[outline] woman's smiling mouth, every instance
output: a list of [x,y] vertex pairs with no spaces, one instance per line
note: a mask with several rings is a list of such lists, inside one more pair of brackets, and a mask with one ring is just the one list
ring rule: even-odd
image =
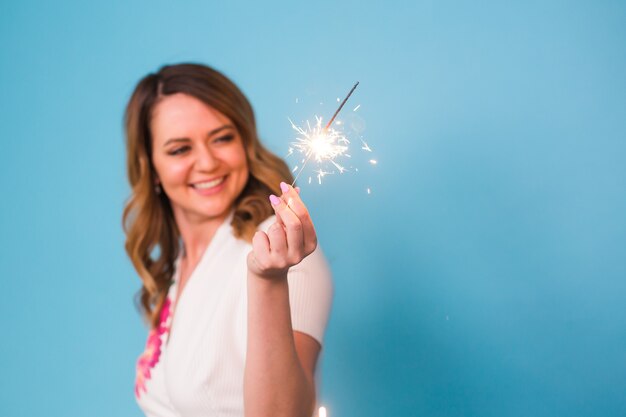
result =
[[228,176],[220,177],[212,180],[191,184],[191,187],[195,189],[199,194],[204,195],[209,195],[214,194],[220,191],[223,187],[224,183]]

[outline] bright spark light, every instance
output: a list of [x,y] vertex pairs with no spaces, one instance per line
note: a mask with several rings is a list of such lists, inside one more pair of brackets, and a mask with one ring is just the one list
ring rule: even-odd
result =
[[321,408],[320,406],[318,413],[318,417],[327,417],[327,412],[326,408],[322,406]]
[[[350,157],[347,153],[350,142],[343,133],[331,127],[327,128],[322,126],[322,118],[316,116],[316,122],[313,127],[307,120],[305,128],[298,126],[289,119],[292,127],[298,134],[295,141],[291,142],[289,150],[289,155],[296,151],[304,155],[304,163],[300,168],[297,165],[292,172],[296,172],[299,168],[299,172],[296,176],[297,179],[308,161],[312,159],[319,164],[327,162],[333,165],[339,173],[344,173],[347,169],[336,160],[342,157]],[[330,172],[319,169],[316,172],[320,184],[323,177],[333,172]]]
[[[358,81],[343,100],[339,97],[335,98],[340,105],[328,122],[323,126],[321,117],[315,116],[315,123],[312,127],[308,120],[301,126],[296,125],[292,120],[288,119],[292,127],[297,133],[295,140],[290,143],[287,156],[293,155],[296,151],[300,153],[301,157],[291,172],[296,174],[293,183],[294,185],[311,159],[317,164],[308,177],[308,183],[311,184],[313,177],[317,177],[317,182],[321,184],[324,176],[337,173],[341,174],[349,170],[357,173],[360,169],[350,163],[346,169],[340,159],[353,157],[348,153],[350,142],[342,130],[349,128],[359,131],[355,120],[345,122],[336,118],[358,85]],[[372,148],[361,138],[361,150],[372,153]],[[369,159],[370,165],[377,165],[377,160]],[[362,105],[358,104],[352,111],[357,112]],[[366,188],[367,194],[371,194],[371,188]],[[296,104],[300,100],[296,98]],[[337,129],[333,128],[333,122]]]

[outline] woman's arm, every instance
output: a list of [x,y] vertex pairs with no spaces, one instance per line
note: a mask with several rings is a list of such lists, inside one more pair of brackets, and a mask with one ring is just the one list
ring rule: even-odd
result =
[[316,362],[320,347],[317,341],[308,335],[292,331],[287,282],[286,278],[280,281],[269,281],[249,275],[248,282],[248,343],[244,382],[244,407],[246,417],[268,416],[277,417],[287,416],[292,417],[308,417],[312,415],[315,403],[315,390],[314,375]]
[[305,206],[294,189],[282,183],[283,194],[280,199],[273,196],[272,203],[279,221],[272,225],[267,233],[257,232],[253,239],[253,250],[248,257],[248,321],[247,354],[244,379],[244,408],[246,417],[311,417],[315,403],[314,371],[321,345],[309,335],[292,331],[287,271],[315,250],[317,243],[315,231]]

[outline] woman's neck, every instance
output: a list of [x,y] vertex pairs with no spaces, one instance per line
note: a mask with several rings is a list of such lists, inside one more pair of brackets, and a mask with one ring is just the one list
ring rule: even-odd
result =
[[183,213],[174,213],[174,217],[180,233],[183,245],[183,257],[187,265],[196,265],[206,250],[219,228],[230,215],[230,210],[221,215],[213,217],[206,217],[190,216]]

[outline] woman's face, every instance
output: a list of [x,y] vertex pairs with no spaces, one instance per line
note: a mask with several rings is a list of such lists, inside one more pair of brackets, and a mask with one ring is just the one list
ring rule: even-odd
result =
[[153,136],[152,151],[152,160],[159,181],[163,190],[170,200],[174,214],[178,220],[181,216],[194,223],[212,219],[221,219],[225,218],[247,182],[249,173],[245,151],[241,137],[232,122],[225,116],[194,97],[181,93],[163,97],[154,108],[150,127]]

